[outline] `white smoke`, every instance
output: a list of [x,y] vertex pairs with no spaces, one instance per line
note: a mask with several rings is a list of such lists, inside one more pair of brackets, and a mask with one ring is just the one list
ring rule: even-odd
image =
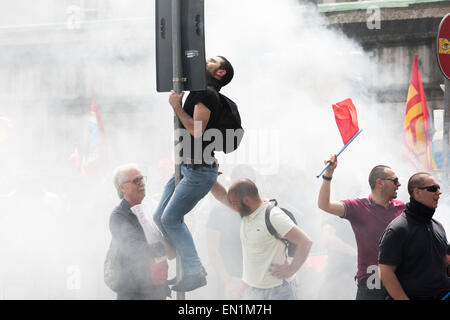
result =
[[[148,177],[148,197],[157,199],[170,175],[173,144],[173,113],[168,103],[168,94],[156,93],[154,38],[154,3],[142,0],[114,1],[99,18],[115,20],[85,23],[83,17],[79,27],[68,30],[66,6],[57,1],[54,10],[31,4],[25,16],[12,2],[2,1],[2,11],[10,14],[2,22],[3,41],[17,44],[0,53],[3,59],[0,81],[0,116],[9,119],[7,136],[0,130],[1,214],[0,253],[4,262],[0,268],[0,296],[7,299],[109,299],[115,297],[103,282],[103,262],[110,239],[108,221],[110,213],[118,201],[110,175],[99,183],[81,176],[68,159],[76,144],[81,148],[85,142],[91,101],[94,92],[103,119],[110,156],[107,168],[110,173],[115,166],[129,162],[139,163]],[[330,105],[351,97],[358,111],[359,126],[364,130],[340,157],[332,188],[332,199],[362,197],[369,193],[367,178],[370,169],[377,164],[387,164],[397,172],[403,184],[398,198],[407,202],[406,181],[413,171],[404,164],[399,151],[402,143],[402,113],[378,108],[377,98],[369,94],[370,85],[382,81],[373,74],[374,64],[358,44],[337,30],[325,28],[323,18],[313,6],[300,5],[298,1],[240,0],[205,1],[206,56],[224,55],[232,62],[236,78],[222,91],[238,104],[246,134],[240,148],[229,156],[218,155],[225,177],[237,163],[249,163],[260,173],[257,184],[265,198],[277,198],[281,205],[297,208],[301,225],[314,241],[313,253],[322,253],[321,224],[323,213],[315,206],[321,180],[315,177],[323,167],[323,161],[341,148],[342,144]],[[203,263],[210,274],[214,273],[207,254],[204,230],[213,199],[208,199],[186,216]],[[317,278],[302,277],[302,298],[317,298]],[[212,299],[214,295],[207,286],[187,295],[188,299]],[[40,41],[30,41],[25,30],[36,30]],[[448,217],[443,227],[450,228]]]

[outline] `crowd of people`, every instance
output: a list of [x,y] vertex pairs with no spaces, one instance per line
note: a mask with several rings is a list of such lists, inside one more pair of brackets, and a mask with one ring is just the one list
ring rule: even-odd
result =
[[[114,177],[114,183],[121,201],[111,214],[110,227],[112,238],[110,249],[114,248],[114,254],[108,254],[108,274],[116,275],[108,285],[117,293],[117,299],[165,299],[171,296],[171,291],[188,292],[207,286],[208,273],[201,261],[193,237],[183,218],[210,192],[222,205],[213,208],[207,223],[207,236],[208,252],[224,299],[299,300],[298,273],[307,262],[314,239],[275,202],[262,198],[255,182],[255,173],[251,167],[241,167],[231,174],[233,180],[228,190],[218,181],[219,165],[214,156],[214,149],[202,139],[208,131],[220,128],[223,104],[219,95],[220,89],[232,80],[234,71],[229,61],[221,56],[206,60],[208,86],[206,91],[191,92],[183,105],[183,93],[172,92],[168,101],[191,138],[185,141],[182,149],[181,180],[176,184],[174,175],[168,182],[152,218],[145,214],[142,205],[145,194],[145,178],[136,165],[127,165],[117,168]],[[412,299],[446,299],[450,292],[450,248],[443,226],[433,218],[441,193],[439,184],[431,174],[423,172],[414,174],[409,180],[407,186],[410,199],[407,203],[397,200],[397,191],[401,184],[393,169],[385,165],[374,166],[369,175],[370,194],[366,198],[330,201],[331,182],[338,163],[335,154],[324,162],[330,164],[322,177],[323,181],[318,194],[318,208],[332,216],[323,225],[324,237],[331,253],[330,258],[343,253],[348,261],[357,260],[356,285],[356,300]],[[326,279],[319,290],[325,299],[327,291],[340,286],[350,286],[349,269],[342,263],[342,271],[326,269]],[[356,249],[340,237],[333,219],[348,219],[356,241]],[[175,252],[179,255],[181,268],[176,277],[169,280],[167,259],[175,257]],[[200,150],[192,155],[186,150]],[[276,233],[269,231],[269,223]]]

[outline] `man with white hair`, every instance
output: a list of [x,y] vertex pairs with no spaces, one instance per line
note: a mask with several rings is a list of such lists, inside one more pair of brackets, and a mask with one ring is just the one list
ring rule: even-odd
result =
[[118,167],[115,171],[113,180],[121,202],[113,211],[110,217],[110,230],[112,234],[112,246],[116,251],[117,260],[114,266],[114,289],[117,293],[117,300],[127,300],[131,299],[146,300],[166,299],[171,294],[166,282],[168,269],[166,257],[172,258],[175,256],[174,251],[151,224],[151,219],[146,219],[142,205],[143,200],[146,194],[145,184],[146,180],[135,164],[128,164]]

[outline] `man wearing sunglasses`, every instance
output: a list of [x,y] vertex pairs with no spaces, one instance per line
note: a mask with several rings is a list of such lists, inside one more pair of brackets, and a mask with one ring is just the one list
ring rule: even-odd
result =
[[318,207],[326,212],[345,219],[349,221],[353,230],[357,246],[357,272],[355,278],[357,281],[357,289],[356,300],[382,300],[386,298],[387,294],[386,290],[382,285],[378,275],[378,245],[380,237],[388,224],[401,213],[405,206],[403,202],[396,200],[397,195],[397,191],[401,184],[394,172],[390,167],[382,165],[377,166],[372,169],[369,175],[369,184],[371,189],[371,193],[367,198],[357,199],[349,199],[341,201],[330,201],[330,193],[332,176],[337,166],[337,159],[336,155],[332,155],[325,163],[331,163],[323,176],[323,181],[320,190],[318,200]]
[[408,182],[408,191],[410,195],[410,200],[402,214],[391,222],[384,232],[379,246],[379,266],[381,278],[390,296],[396,300],[421,299],[431,300],[435,299],[440,300],[450,293],[450,257],[449,246],[443,226],[433,218],[441,194],[440,187],[434,177],[430,173],[421,172],[413,175]]

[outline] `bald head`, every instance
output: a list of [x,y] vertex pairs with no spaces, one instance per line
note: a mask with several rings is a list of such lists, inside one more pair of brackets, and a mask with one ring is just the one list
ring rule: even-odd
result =
[[236,181],[235,181],[229,189],[229,193],[233,193],[235,195],[240,199],[243,199],[244,197],[248,197],[254,200],[259,200],[260,198],[257,186],[254,182],[247,178],[243,178]]
[[228,194],[228,199],[230,202],[233,209],[240,213],[242,217],[249,215],[257,209],[263,202],[259,195],[258,189],[254,182],[249,179],[246,178],[235,181],[229,189]]
[[414,188],[420,188],[425,186],[425,180],[426,178],[431,176],[432,175],[426,172],[420,172],[411,176],[408,182],[408,192],[411,197],[413,197],[414,193]]
[[412,199],[413,199],[429,208],[436,209],[438,206],[438,202],[441,194],[440,187],[438,181],[430,174],[426,172],[420,172],[415,174],[409,179],[408,184],[408,191]]
[[374,190],[376,186],[376,183],[377,179],[386,179],[388,175],[387,173],[387,169],[391,169],[391,168],[385,165],[377,165],[379,166],[375,166],[371,171],[369,175],[369,184],[371,188],[371,190]]

